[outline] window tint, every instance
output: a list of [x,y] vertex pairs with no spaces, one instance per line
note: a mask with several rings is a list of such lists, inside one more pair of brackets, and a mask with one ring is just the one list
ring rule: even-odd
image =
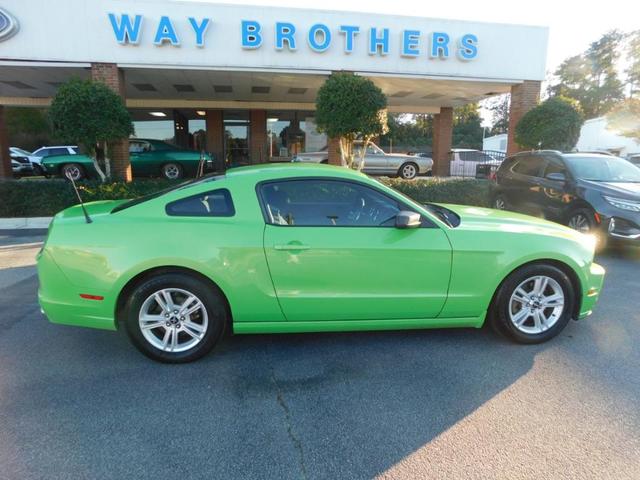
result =
[[563,163],[559,159],[555,158],[549,158],[543,174],[545,177],[552,173],[561,173],[567,176],[567,169]]
[[166,213],[171,216],[189,216],[228,217],[233,216],[235,211],[230,192],[226,189],[218,189],[174,201],[166,205]]
[[60,148],[51,148],[47,149],[43,152],[44,154],[43,156],[64,155],[70,154],[69,153],[68,149],[63,147]]
[[355,183],[334,180],[310,179],[268,183],[261,186],[260,191],[268,222],[275,225],[298,226],[327,226],[350,227],[394,226],[395,216],[403,208],[399,202],[372,188]]
[[528,176],[532,176],[539,177],[540,173],[545,160],[541,157],[535,156],[524,156],[526,157],[519,158],[515,164],[512,168],[512,171],[519,174]]

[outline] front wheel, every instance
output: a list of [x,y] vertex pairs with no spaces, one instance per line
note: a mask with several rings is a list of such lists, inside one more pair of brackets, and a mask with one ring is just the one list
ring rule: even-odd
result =
[[168,363],[183,363],[193,361],[200,358],[209,352],[222,335],[227,321],[227,308],[221,293],[214,288],[189,275],[178,273],[171,273],[151,277],[137,286],[126,302],[124,313],[127,332],[134,345],[145,355],[157,361]]
[[183,174],[183,170],[180,164],[174,163],[168,163],[163,165],[161,169],[161,173],[163,177],[169,180],[176,180],[182,178]]
[[399,168],[398,174],[401,178],[407,180],[414,179],[418,174],[418,166],[414,163],[405,163]]
[[510,274],[501,285],[494,298],[490,311],[490,321],[493,328],[516,342],[526,344],[542,343],[558,335],[566,326],[572,315],[575,299],[575,292],[569,277],[557,267],[547,264],[532,264],[521,268]]
[[594,212],[587,208],[580,208],[570,212],[567,218],[567,226],[582,233],[588,234],[592,232],[596,225]]

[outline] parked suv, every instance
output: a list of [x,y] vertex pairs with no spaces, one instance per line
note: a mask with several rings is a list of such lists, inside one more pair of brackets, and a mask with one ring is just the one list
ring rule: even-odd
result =
[[497,171],[496,183],[492,190],[492,201],[494,208],[513,210],[544,217],[564,224],[584,233],[599,233],[621,239],[640,241],[640,169],[629,162],[619,157],[597,154],[574,153],[564,154],[557,151],[521,152],[506,159]]

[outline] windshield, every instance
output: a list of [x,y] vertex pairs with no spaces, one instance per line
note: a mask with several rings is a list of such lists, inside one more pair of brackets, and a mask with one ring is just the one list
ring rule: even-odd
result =
[[168,188],[130,200],[115,207],[110,213],[115,213],[145,202],[159,197],[173,191],[188,187],[197,184],[217,180],[225,175],[213,174],[209,174],[199,178],[190,180]]
[[566,155],[564,158],[569,168],[574,176],[579,179],[606,182],[640,182],[640,168],[623,159],[618,157],[597,155],[589,156],[580,156]]
[[27,156],[31,155],[31,153],[25,150],[20,148],[14,147],[13,150],[15,153]]

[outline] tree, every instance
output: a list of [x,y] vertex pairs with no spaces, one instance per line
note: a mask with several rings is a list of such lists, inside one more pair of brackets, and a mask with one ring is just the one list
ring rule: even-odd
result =
[[505,94],[488,100],[485,105],[491,114],[492,120],[492,126],[489,135],[495,135],[507,133],[508,129],[510,110],[510,94]]
[[482,120],[479,112],[477,103],[473,103],[454,108],[453,117],[453,127],[452,144],[456,147],[482,149],[482,141],[483,133]]
[[348,73],[334,73],[325,82],[318,92],[316,100],[316,122],[318,131],[325,133],[331,138],[339,138],[342,164],[352,168],[354,164],[354,143],[357,138],[361,138],[364,144],[360,152],[358,168],[362,169],[364,165],[364,156],[367,147],[372,138],[387,133],[387,117],[386,112],[387,100],[385,95],[370,79]]
[[636,30],[628,35],[627,55],[629,62],[629,66],[625,73],[627,76],[627,82],[630,88],[630,96],[633,97],[640,93],[640,30]]
[[79,145],[93,160],[95,168],[103,181],[110,176],[110,161],[105,147],[104,162],[104,172],[99,164],[96,151],[99,145],[107,146],[111,142],[127,138],[134,132],[131,117],[121,97],[104,84],[87,80],[73,79],[60,86],[52,102],[49,113],[55,134],[63,141]]
[[607,127],[616,130],[623,135],[634,139],[640,143],[640,98],[630,98],[616,105],[607,116]]
[[429,115],[423,115],[392,114],[388,116],[388,131],[380,138],[380,145],[391,145],[419,150],[423,150],[432,143],[432,117]]
[[583,119],[578,102],[574,100],[558,96],[553,96],[526,113],[517,124],[515,131],[515,138],[517,143],[524,148],[539,149],[552,149],[564,151],[572,150],[578,139]]
[[624,35],[615,29],[604,34],[599,40],[592,42],[590,46],[583,54],[574,56],[565,60],[554,73],[557,82],[549,87],[548,92],[551,96],[558,95],[574,99],[578,101],[586,118],[592,118],[600,116],[606,113],[620,100],[624,97],[623,91],[624,87],[618,76],[616,65],[619,59]]
[[8,134],[12,144],[18,145],[29,150],[34,149],[49,142],[50,136],[50,125],[45,111],[37,108],[15,107],[10,107],[6,109],[6,118]]

